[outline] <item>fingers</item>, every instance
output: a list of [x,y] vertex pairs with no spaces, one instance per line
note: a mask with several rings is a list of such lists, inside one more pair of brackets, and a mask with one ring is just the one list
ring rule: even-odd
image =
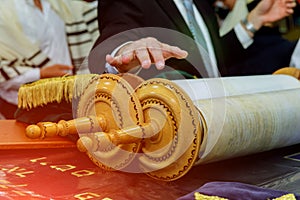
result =
[[295,7],[297,4],[295,0],[285,0],[286,5],[290,7]]
[[[134,42],[129,45],[125,48],[123,50],[118,56],[114,57],[110,55],[106,55],[106,61],[111,65],[117,67],[120,71],[120,68],[122,72],[124,68],[128,68],[129,65],[133,63],[139,64],[143,68],[148,69],[153,62],[158,70],[164,69],[165,64],[165,60],[166,60],[172,57],[180,59],[186,58],[188,54],[187,52],[177,47],[168,45],[160,42],[154,38],[149,38],[145,38]],[[136,65],[134,66],[132,65],[131,67],[136,67]]]
[[165,59],[168,59],[164,57],[164,54],[162,49],[160,48],[149,48],[149,52],[152,58],[153,62],[154,63],[155,63],[156,68],[159,70],[163,69],[165,65]]
[[156,40],[154,43],[150,43],[148,46],[148,51],[151,57],[150,63],[151,62],[153,62],[158,70],[160,70],[164,68],[165,64],[165,59],[168,59],[164,57],[164,52],[163,54],[164,49],[162,48],[162,44],[160,43]]
[[114,57],[110,55],[106,55],[106,62],[109,64],[118,68],[118,65],[119,67],[122,63],[122,56],[120,56]]
[[187,57],[188,55],[187,51],[185,51],[175,46],[171,46],[166,44],[163,44],[163,47],[162,47],[164,55],[164,58],[168,58],[166,59],[173,57],[179,59],[183,59]]
[[290,15],[294,13],[294,9],[297,5],[296,1],[294,0],[285,0],[284,5],[285,3],[286,12],[289,16]]
[[292,14],[294,13],[294,9],[297,5],[295,1],[293,0],[291,1],[293,2],[287,2],[286,5],[287,9],[286,12],[291,15]]
[[57,77],[59,76],[72,75],[72,72],[73,66],[64,65],[58,64],[53,64],[55,65],[48,66],[40,69],[40,77],[43,78]]
[[136,50],[135,51],[136,58],[138,59],[141,66],[141,67],[146,69],[150,68],[151,64],[151,59],[147,48],[143,47],[145,48],[140,48]]
[[[58,64],[57,66],[56,64],[58,72],[58,76],[63,76],[70,75],[74,74],[72,72],[73,66],[66,65],[62,65]],[[60,74],[62,75],[59,75]]]

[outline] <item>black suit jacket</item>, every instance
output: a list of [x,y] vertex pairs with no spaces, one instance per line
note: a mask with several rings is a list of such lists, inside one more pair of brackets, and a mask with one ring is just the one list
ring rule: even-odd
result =
[[[188,51],[190,56],[185,60],[171,59],[167,61],[167,65],[179,70],[185,71],[199,77],[207,77],[205,72],[200,54],[192,39],[186,39],[192,37],[191,33],[182,16],[172,0],[100,0],[98,6],[98,13],[100,33],[100,37],[96,43],[94,48],[89,57],[90,70],[94,73],[101,73],[104,71],[105,55],[121,44],[127,41],[131,41],[145,37],[154,37],[163,42],[177,46]],[[237,64],[243,62],[247,57],[247,51],[245,51],[235,35],[234,31],[229,32],[227,35],[221,38],[219,35],[219,28],[216,16],[210,0],[195,0],[194,2],[203,17],[210,34],[217,60],[217,65],[222,76],[249,74],[256,74],[255,70],[255,66],[245,70],[241,74],[241,66]],[[270,68],[265,72],[270,73]]]

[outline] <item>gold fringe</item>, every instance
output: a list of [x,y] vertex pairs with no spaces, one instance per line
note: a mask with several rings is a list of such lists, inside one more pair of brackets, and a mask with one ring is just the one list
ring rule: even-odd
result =
[[[219,197],[217,196],[212,196],[204,195],[198,192],[195,192],[194,194],[195,200],[229,200],[226,198]],[[294,194],[288,194],[284,195],[280,197],[273,199],[271,200],[296,200],[296,198]],[[242,200],[242,197],[241,198]]]
[[33,83],[25,84],[21,86],[18,92],[18,107],[24,109],[31,109],[39,106],[43,106],[53,102],[57,102],[59,103],[63,101],[72,102],[72,98],[78,98],[82,93],[90,81],[90,80],[99,75],[93,74],[81,74],[83,75],[68,76],[51,78],[41,79]]
[[216,196],[210,196],[202,194],[198,192],[197,192],[195,193],[194,194],[195,200],[228,200],[228,199]]
[[296,198],[294,194],[288,194],[284,195],[284,196],[273,199],[274,200],[296,200]]

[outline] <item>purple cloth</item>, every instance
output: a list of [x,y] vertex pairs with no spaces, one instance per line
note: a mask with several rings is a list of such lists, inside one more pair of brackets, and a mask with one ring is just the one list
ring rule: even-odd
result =
[[[209,182],[204,185],[198,189],[176,200],[194,200],[195,198],[193,193],[198,192],[205,195],[212,196],[216,196],[230,199],[231,200],[264,200],[276,198],[280,197],[284,195],[289,194],[289,192],[275,190],[263,188],[247,184],[235,182]],[[297,200],[300,199],[299,195],[294,194]]]

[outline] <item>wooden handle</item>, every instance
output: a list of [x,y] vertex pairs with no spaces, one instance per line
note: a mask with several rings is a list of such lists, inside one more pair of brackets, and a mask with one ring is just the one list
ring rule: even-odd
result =
[[72,120],[69,121],[61,120],[57,123],[51,122],[42,122],[38,123],[35,125],[29,125],[26,129],[26,136],[33,139],[38,138],[42,139],[46,137],[60,136],[64,136],[81,133],[97,132],[102,131],[106,131],[107,124],[105,118],[102,116],[91,116],[89,117],[85,117],[79,118]]
[[115,146],[127,144],[140,143],[143,139],[154,138],[156,137],[160,130],[159,123],[154,120],[150,123],[146,123],[140,126],[138,125],[118,130],[111,130],[108,132],[98,132],[81,137],[77,143],[78,149],[82,152],[89,152],[87,151],[94,152],[103,149],[109,148],[109,146],[113,145]]

